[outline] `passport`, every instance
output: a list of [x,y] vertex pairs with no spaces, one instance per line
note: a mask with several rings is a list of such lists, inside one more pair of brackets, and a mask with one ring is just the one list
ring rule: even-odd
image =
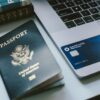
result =
[[74,68],[75,69],[79,69],[85,67],[89,66],[87,65],[95,64],[100,62],[100,35],[96,36],[80,41],[75,43],[74,43],[64,46],[61,48],[65,56]]
[[31,20],[26,23],[20,26],[12,31],[1,37],[0,38],[0,69],[1,75],[8,93],[11,100],[15,100],[20,98],[25,95],[33,91],[34,91],[33,94],[36,91],[41,90],[41,89],[62,79],[61,72],[60,68],[52,54],[45,42],[36,26],[32,20]]

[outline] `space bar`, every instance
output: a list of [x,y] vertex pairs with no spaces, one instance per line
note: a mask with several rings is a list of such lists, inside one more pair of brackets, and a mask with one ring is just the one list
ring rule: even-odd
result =
[[83,16],[79,13],[74,13],[72,14],[61,17],[64,22],[70,21],[81,17]]

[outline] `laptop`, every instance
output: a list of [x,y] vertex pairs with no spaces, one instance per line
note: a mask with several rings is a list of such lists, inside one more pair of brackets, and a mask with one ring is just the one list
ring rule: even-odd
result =
[[88,76],[95,73],[100,72],[100,0],[32,0],[32,1],[34,8],[36,14],[45,28],[48,34],[51,38],[64,57],[68,64],[73,70],[78,77],[81,78]]

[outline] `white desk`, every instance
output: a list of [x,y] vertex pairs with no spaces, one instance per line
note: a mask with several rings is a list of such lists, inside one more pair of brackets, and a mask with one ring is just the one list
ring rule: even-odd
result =
[[[67,63],[59,52],[50,39],[37,20],[35,20],[36,23],[42,35],[46,41],[48,45],[55,57],[57,61],[61,67],[64,77],[65,85],[63,88],[57,88],[40,94],[36,95],[32,95],[28,97],[23,99],[24,100],[84,100],[97,95],[100,94],[100,74],[93,76],[93,77],[82,80],[79,80],[74,74],[71,69],[68,65]],[[2,26],[0,26],[0,36],[8,32],[9,31],[10,31],[23,23],[28,20],[30,19],[25,19],[27,20],[24,20],[16,22]],[[0,81],[0,100],[9,100],[4,87],[1,78]]]

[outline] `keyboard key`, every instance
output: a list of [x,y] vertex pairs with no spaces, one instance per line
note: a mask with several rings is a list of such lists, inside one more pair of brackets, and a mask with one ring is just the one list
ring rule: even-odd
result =
[[100,11],[100,7],[97,7],[99,11]]
[[52,7],[57,11],[67,8],[66,7],[64,4],[60,4]]
[[75,13],[65,16],[61,17],[64,22],[70,21],[78,18],[82,17],[80,13]]
[[99,0],[97,1],[96,1],[99,6],[100,4],[100,0]]
[[88,4],[92,7],[96,7],[97,5],[97,3],[96,2],[92,2]]
[[91,8],[93,9],[89,9],[92,14],[98,13],[99,11],[95,8]]
[[82,6],[81,4],[82,9],[89,9],[91,7],[87,4],[83,4]]
[[72,8],[75,12],[83,10],[78,6],[74,6],[76,7],[72,7]]
[[68,28],[71,28],[76,26],[74,22],[72,21],[68,22],[65,23]]
[[79,18],[81,19],[78,19],[74,20],[77,25],[81,25],[86,23],[82,20],[84,19]]
[[83,16],[87,16],[91,14],[90,13],[88,10],[85,10],[81,12]]
[[56,0],[49,0],[49,2],[51,5],[55,5],[58,4]]
[[83,2],[82,0],[75,0],[75,2],[74,0],[75,4],[79,5],[84,3]]
[[96,15],[92,15],[92,16],[95,20],[99,20],[100,18],[100,14],[94,14]]
[[87,24],[88,23],[94,21],[92,18],[93,17],[88,16],[83,18]]
[[67,0],[56,0],[60,3],[63,3]]
[[84,0],[84,2],[89,3],[87,2],[92,2],[92,0]]
[[66,3],[67,7],[71,7],[76,5],[72,2],[70,1],[69,1],[67,2]]
[[72,13],[74,12],[70,9],[72,8],[69,8],[62,10],[58,12],[58,15],[62,16],[67,15]]

